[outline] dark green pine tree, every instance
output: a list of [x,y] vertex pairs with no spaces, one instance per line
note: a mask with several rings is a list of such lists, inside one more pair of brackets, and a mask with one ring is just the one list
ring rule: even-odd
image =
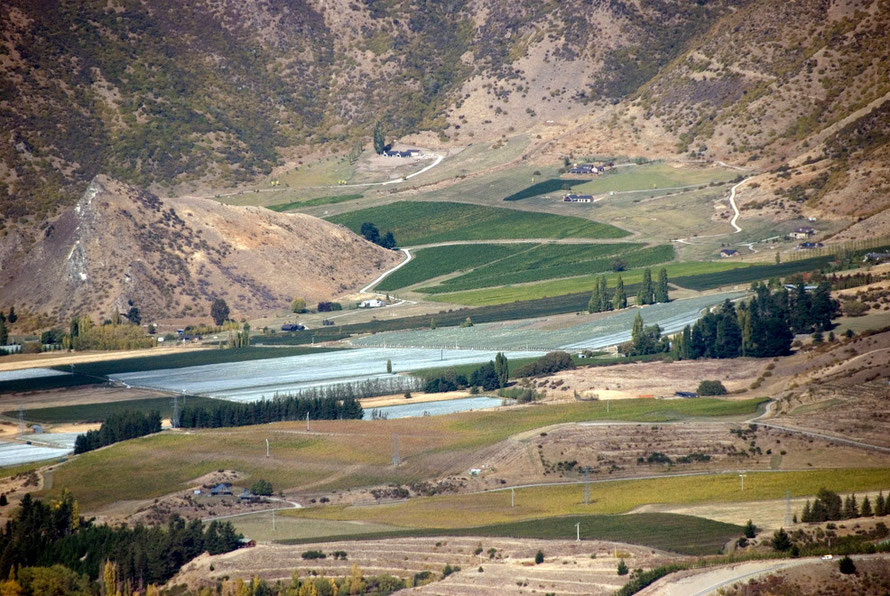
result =
[[602,298],[602,302],[601,306],[603,311],[608,311],[613,310],[613,306],[608,293],[606,277],[601,275],[599,279],[600,287],[600,294]]
[[14,306],[11,306],[10,309],[7,319],[10,324],[14,324],[17,320],[18,318],[16,312],[15,314]]
[[827,330],[831,328],[831,320],[837,316],[839,311],[839,303],[830,296],[831,287],[830,282],[824,281],[819,284],[813,295],[811,320],[817,330]]
[[719,315],[716,329],[715,350],[716,357],[721,358],[735,358],[739,356],[741,352],[742,340],[742,331],[739,325],[735,309],[731,302],[727,299],[722,306]]
[[614,309],[623,309],[627,307],[627,295],[622,277],[619,275],[617,279],[617,283],[615,293],[612,302]]
[[804,506],[801,516],[801,522],[812,522],[813,520],[810,501],[808,499]]
[[887,514],[887,506],[885,498],[881,490],[876,498],[875,513],[876,516],[883,516]]
[[663,267],[659,270],[657,283],[654,294],[654,302],[663,303],[669,302],[668,285],[668,279],[666,269]]
[[860,517],[870,517],[874,515],[869,497],[866,495],[863,500],[860,509]]
[[5,320],[0,320],[0,345],[7,345],[8,341],[8,331]]
[[813,326],[813,322],[811,318],[812,305],[809,294],[806,291],[804,283],[800,282],[795,288],[791,297],[792,305],[789,320],[792,330],[798,334],[811,333]]

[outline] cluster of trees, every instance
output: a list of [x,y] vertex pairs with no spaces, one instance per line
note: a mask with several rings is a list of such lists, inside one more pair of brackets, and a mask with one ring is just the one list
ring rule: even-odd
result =
[[8,345],[8,327],[7,322],[10,326],[17,321],[18,317],[14,310],[14,306],[11,306],[8,314],[6,314],[2,311],[0,311],[0,345]]
[[641,314],[637,312],[632,328],[631,341],[620,344],[618,347],[618,352],[630,356],[638,356],[662,353],[670,350],[670,343],[667,337],[661,336],[661,329],[659,325],[644,326]]
[[716,310],[709,312],[692,326],[686,326],[682,332],[673,338],[672,349],[674,356],[679,359],[716,358],[734,358],[739,356],[770,357],[789,354],[795,333],[819,333],[832,327],[831,320],[839,314],[839,303],[830,296],[831,285],[824,281],[810,294],[801,282],[791,293],[785,287],[771,293],[767,286],[759,283],[754,285],[755,296],[747,303],[742,303],[734,307],[728,299]]
[[552,373],[567,369],[573,369],[575,366],[571,357],[567,352],[561,351],[550,352],[530,363],[520,366],[515,372],[515,377],[527,377]]
[[302,420],[308,417],[315,420],[362,419],[364,409],[354,397],[339,399],[331,397],[319,398],[306,398],[291,396],[283,396],[268,400],[262,400],[250,403],[239,403],[223,401],[207,406],[184,406],[180,414],[179,425],[186,428],[211,428],[241,426],[264,424],[272,422]]
[[130,323],[123,323],[121,316],[116,314],[113,318],[105,321],[103,325],[96,326],[89,316],[76,316],[71,320],[67,335],[63,335],[60,342],[65,349],[82,350],[113,350],[146,348],[154,346],[155,342],[154,338],[145,335],[140,326]]
[[273,493],[273,489],[272,484],[268,481],[264,479],[259,479],[251,485],[250,492],[256,495],[263,496],[271,496]]
[[222,325],[229,318],[230,312],[229,308],[225,300],[221,298],[216,298],[212,301],[210,313],[214,323],[218,326]]
[[396,247],[396,242],[392,232],[387,232],[382,236],[381,236],[378,228],[371,222],[365,222],[361,225],[360,232],[365,239],[384,248],[393,249]]
[[842,501],[841,496],[822,487],[812,505],[808,499],[801,514],[801,522],[817,522],[850,519],[860,517],[883,516],[890,513],[890,504],[881,491],[876,499],[873,507],[867,495],[859,506],[855,494],[849,495]]
[[122,412],[109,415],[98,430],[92,430],[77,436],[75,440],[74,453],[79,454],[121,441],[160,432],[161,428],[161,417],[158,411],[152,411],[147,414],[132,410],[127,410]]
[[66,578],[68,582],[78,586],[81,582],[75,575],[81,574],[91,580],[111,576],[113,591],[105,593],[122,593],[127,589],[141,589],[150,584],[163,584],[185,564],[206,550],[215,555],[238,548],[240,537],[230,523],[211,522],[205,529],[200,519],[187,522],[174,515],[165,527],[123,526],[114,528],[104,525],[95,525],[79,516],[77,503],[66,490],[60,498],[46,503],[24,496],[20,507],[0,535],[0,576],[9,577],[16,569],[36,566],[47,567],[59,565],[69,569],[72,573],[49,570],[40,573]]
[[[627,308],[627,295],[622,277],[618,275],[615,291],[610,295],[608,290],[605,276],[599,276],[595,281],[594,288],[588,306],[588,312],[601,312]],[[651,268],[646,268],[643,275],[643,279],[639,287],[636,299],[638,305],[646,305],[665,302],[669,302],[668,281],[666,268],[661,268],[658,274],[657,282],[653,283]]]
[[601,275],[595,280],[594,289],[588,304],[588,312],[592,313],[627,308],[627,296],[622,277],[619,275],[614,293],[610,297],[607,289],[606,278]]
[[443,373],[427,378],[423,386],[423,390],[428,393],[444,392],[473,387],[478,387],[484,390],[489,391],[505,387],[509,378],[509,363],[503,353],[499,352],[494,359],[472,371],[468,380],[465,375],[459,374],[452,368],[446,369]]

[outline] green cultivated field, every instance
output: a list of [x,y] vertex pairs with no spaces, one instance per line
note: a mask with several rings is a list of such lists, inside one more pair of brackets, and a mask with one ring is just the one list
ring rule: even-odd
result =
[[[662,513],[645,513],[626,515],[573,515],[464,528],[396,530],[385,530],[382,524],[360,524],[294,517],[300,513],[286,511],[278,515],[286,520],[304,522],[291,524],[292,528],[285,521],[282,532],[276,532],[276,537],[287,536],[274,542],[285,544],[297,544],[329,539],[374,539],[400,537],[465,536],[553,539],[574,539],[577,524],[581,525],[581,539],[622,542],[692,555],[717,554],[728,541],[741,535],[743,527],[692,516]],[[236,520],[237,529],[253,529],[251,536],[261,535],[274,539],[269,533],[270,523],[266,514],[265,519],[246,522]]]
[[[312,421],[312,435],[302,434],[302,423],[284,423],[235,429],[193,430],[189,432],[170,431],[117,444],[72,458],[54,472],[53,495],[68,487],[80,502],[83,511],[93,511],[119,501],[153,498],[188,488],[188,481],[217,469],[234,469],[246,474],[246,483],[263,476],[278,490],[307,487],[324,491],[390,483],[404,484],[438,476],[457,458],[472,457],[475,450],[498,442],[515,434],[553,424],[597,420],[666,421],[705,416],[732,416],[753,414],[761,400],[730,401],[713,399],[669,401],[639,400],[611,401],[609,413],[602,402],[584,402],[536,407],[516,407],[487,412],[468,412],[444,416],[376,421]],[[399,434],[400,455],[412,464],[392,468],[392,434]],[[265,458],[265,438],[271,440],[272,458]],[[349,467],[350,475],[341,474]]]
[[376,290],[385,291],[394,290],[447,274],[480,266],[532,248],[536,244],[472,244],[435,247],[417,250],[408,264],[388,276],[376,286]]
[[436,286],[419,290],[428,293],[444,293],[493,286],[498,286],[569,277],[611,271],[613,261],[619,257],[630,267],[644,267],[666,262],[675,258],[672,245],[661,245],[648,247],[638,244],[625,243],[619,244],[576,245],[541,245],[531,250],[522,252],[489,265],[480,267],[466,274],[448,280]]
[[[479,307],[506,304],[518,301],[537,300],[550,297],[564,296],[581,292],[591,292],[597,275],[584,275],[576,277],[523,285],[498,287],[449,293],[429,296],[429,300]],[[670,263],[665,265],[669,278],[672,283],[678,278],[696,276],[704,273],[725,272],[748,266],[740,262],[714,261],[716,262],[698,262]],[[633,269],[620,273],[626,287],[640,283],[643,276],[643,269]],[[608,272],[606,276],[609,287],[615,287],[619,273]],[[634,295],[628,290],[628,295],[631,299]],[[653,277],[657,276],[657,270],[653,270]]]
[[836,258],[832,255],[824,256],[776,264],[770,264],[752,265],[731,271],[718,272],[689,276],[678,276],[672,281],[678,285],[696,290],[703,290],[728,285],[764,280],[775,277],[779,278],[806,271],[816,270],[826,266]]
[[[163,419],[171,417],[173,412],[173,402],[171,397],[153,398],[55,407],[32,409],[26,410],[26,419],[30,421],[49,424],[103,422],[108,416],[128,410],[136,410],[142,412],[159,411]],[[181,405],[187,402],[191,406],[208,406],[214,404],[216,400],[195,396],[180,400]],[[17,416],[18,410],[3,412],[4,415],[12,417]]]
[[590,221],[582,218],[521,211],[457,203],[435,202],[400,202],[347,213],[331,217],[330,221],[344,225],[358,233],[363,222],[373,222],[382,233],[391,231],[400,245],[407,246],[461,240],[556,238],[619,238],[629,234],[625,231],[610,225]]
[[355,200],[362,198],[363,194],[347,194],[343,195],[325,196],[304,200],[266,206],[269,209],[278,212],[283,212],[295,209],[345,202]]

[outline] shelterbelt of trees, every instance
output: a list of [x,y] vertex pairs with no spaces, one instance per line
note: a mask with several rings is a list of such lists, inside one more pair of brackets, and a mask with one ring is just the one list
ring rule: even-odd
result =
[[302,420],[308,417],[314,420],[359,419],[363,418],[363,408],[355,397],[347,397],[340,399],[332,397],[308,398],[289,396],[282,396],[277,398],[247,403],[239,403],[223,401],[211,406],[187,406],[183,408],[178,422],[180,427],[191,428],[212,428],[253,425],[273,422]]

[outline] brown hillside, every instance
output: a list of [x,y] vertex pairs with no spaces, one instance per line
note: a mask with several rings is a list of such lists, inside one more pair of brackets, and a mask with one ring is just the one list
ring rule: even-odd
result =
[[287,308],[293,296],[302,296],[310,303],[329,299],[369,281],[398,262],[401,255],[373,245],[344,228],[306,215],[276,213],[263,208],[226,206],[207,199],[162,199],[104,176],[96,176],[76,206],[64,211],[27,250],[0,250],[6,261],[0,264],[0,307],[15,306],[61,318],[80,312],[104,317],[114,312],[127,312],[131,301],[148,318],[204,315],[214,297],[222,297],[236,314]]

